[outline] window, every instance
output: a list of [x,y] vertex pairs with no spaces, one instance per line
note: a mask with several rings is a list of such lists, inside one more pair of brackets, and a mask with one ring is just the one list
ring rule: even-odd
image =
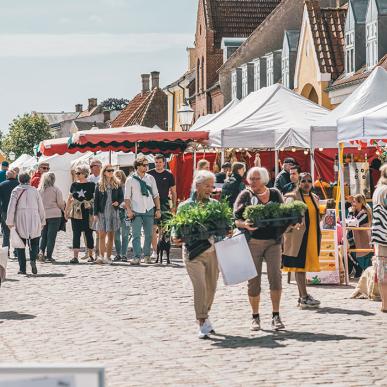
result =
[[247,66],[243,66],[242,71],[242,98],[246,97],[248,94],[248,73]]
[[286,57],[282,57],[282,83],[285,87],[289,88],[290,87],[289,76],[289,57],[285,56]]
[[199,93],[200,85],[200,61],[198,58],[197,62],[196,77],[196,91],[197,95]]
[[273,56],[271,55],[267,57],[267,85],[268,87],[274,84],[274,77],[273,70],[274,72],[273,61]]
[[354,31],[350,31],[346,33],[345,40],[345,65],[346,73],[349,74],[354,72],[355,70],[355,52],[354,35]]
[[205,64],[204,61],[204,57],[202,57],[201,66],[201,90],[203,91],[205,89],[204,80],[204,68]]
[[366,47],[367,67],[370,68],[374,67],[378,62],[378,35],[377,31],[378,27],[378,23],[377,21],[373,21],[369,23],[368,22],[366,29],[366,38],[367,40]]
[[236,99],[237,97],[237,72],[234,70],[232,73],[232,99]]

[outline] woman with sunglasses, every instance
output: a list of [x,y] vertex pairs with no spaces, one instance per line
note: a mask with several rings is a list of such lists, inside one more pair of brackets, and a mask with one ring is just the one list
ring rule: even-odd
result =
[[96,224],[96,228],[99,238],[99,251],[100,255],[95,262],[99,264],[111,263],[111,257],[115,232],[120,228],[120,221],[119,208],[124,199],[123,190],[118,179],[114,175],[115,170],[109,163],[102,168],[99,182],[96,187],[94,198],[94,220]]
[[296,200],[304,202],[308,208],[300,224],[289,228],[284,235],[283,256],[283,270],[286,272],[295,272],[295,276],[299,292],[298,307],[302,309],[319,307],[320,302],[307,293],[306,282],[306,272],[320,272],[319,257],[321,238],[319,208],[319,198],[311,192],[313,181],[310,173],[301,173],[298,187],[292,192],[285,195],[285,204]]
[[81,234],[84,233],[89,257],[88,262],[94,262],[93,253],[94,246],[93,231],[91,227],[93,219],[92,217],[95,186],[94,182],[88,182],[87,178],[90,172],[88,166],[84,165],[80,165],[75,168],[75,175],[76,181],[70,186],[70,193],[67,202],[65,214],[66,219],[71,219],[71,222],[73,234],[73,257],[70,261],[70,263],[77,264],[79,263],[78,257],[80,249],[80,244]]

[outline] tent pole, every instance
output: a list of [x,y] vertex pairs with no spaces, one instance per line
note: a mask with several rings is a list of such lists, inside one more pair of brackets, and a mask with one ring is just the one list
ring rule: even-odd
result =
[[225,162],[225,149],[223,148],[221,148],[221,164],[222,166]]
[[196,168],[196,143],[194,147],[193,160],[193,176],[194,176]]
[[343,256],[345,275],[345,283],[348,287],[349,283],[348,262],[348,242],[346,236],[347,236],[345,218],[346,220],[345,203],[345,193],[344,170],[343,156],[344,150],[344,144],[340,142],[338,152],[339,150],[339,177],[340,191],[341,213],[342,226],[343,236]]
[[110,149],[109,154],[109,164],[113,163],[112,162],[112,152]]
[[276,148],[275,150],[275,175],[276,177],[279,173],[279,152]]
[[135,156],[137,159],[138,149],[138,145],[136,141],[135,143]]
[[311,148],[310,151],[310,162],[311,174],[313,182],[315,181],[315,173],[314,156],[314,148]]

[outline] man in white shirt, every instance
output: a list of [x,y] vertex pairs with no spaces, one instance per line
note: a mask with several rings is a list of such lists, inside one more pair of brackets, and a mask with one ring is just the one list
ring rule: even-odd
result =
[[[148,264],[151,263],[150,255],[154,218],[159,219],[161,216],[159,195],[156,182],[153,176],[147,174],[148,162],[145,156],[140,156],[135,161],[134,165],[136,172],[128,178],[125,185],[125,201],[128,218],[132,220],[132,240],[134,255],[131,264],[136,265],[140,265],[141,254],[144,253],[144,262]],[[144,231],[144,245],[141,249],[141,231],[142,227]]]
[[90,174],[88,177],[88,181],[93,183],[98,184],[100,179],[100,173],[102,168],[102,164],[100,160],[96,159],[92,159],[90,162]]

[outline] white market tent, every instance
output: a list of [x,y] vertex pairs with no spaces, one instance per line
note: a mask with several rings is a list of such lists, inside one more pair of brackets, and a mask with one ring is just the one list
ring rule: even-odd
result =
[[338,120],[337,133],[338,141],[348,143],[349,141],[360,140],[368,143],[371,140],[387,140],[387,101],[375,107],[354,115]]
[[337,148],[338,139],[337,132],[337,121],[348,116],[363,112],[387,101],[387,71],[378,65],[369,76],[348,98],[332,111],[316,125],[311,127],[311,142],[312,148],[320,147],[329,148]]
[[205,126],[217,119],[234,107],[239,104],[240,101],[238,99],[234,99],[221,110],[219,112],[212,114],[208,114],[204,116],[199,117],[197,121],[195,123],[190,129],[190,131],[206,130]]
[[22,172],[33,167],[37,162],[36,157],[25,154],[23,154],[20,156],[14,161],[10,164],[9,169],[19,168]]
[[276,84],[259,90],[250,94],[238,104],[219,117],[213,120],[202,128],[209,131],[209,145],[213,147],[272,148],[277,150],[283,147],[290,147],[309,148],[310,134],[310,127],[320,121],[328,114],[328,110],[308,100],[280,84]]

